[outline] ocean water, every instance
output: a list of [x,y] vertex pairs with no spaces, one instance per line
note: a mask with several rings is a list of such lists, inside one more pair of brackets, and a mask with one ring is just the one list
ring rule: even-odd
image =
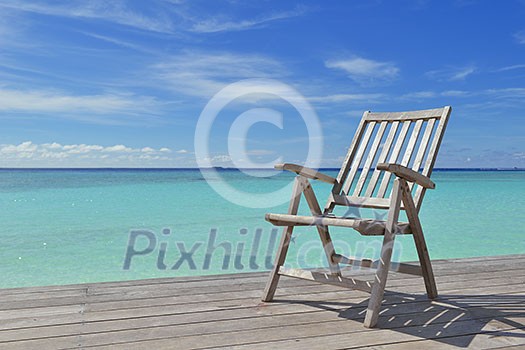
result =
[[[244,196],[256,202],[259,196],[280,189],[291,182],[294,176],[284,173],[269,177],[262,171],[256,177],[232,170],[222,170],[206,180],[198,170],[19,170],[1,169],[0,174],[0,267],[1,271],[0,288],[138,279],[146,278],[262,271],[269,269],[281,233],[263,219],[266,212],[284,213],[287,209],[287,195],[281,195],[282,204],[269,208],[255,208],[238,205],[216,193],[208,181],[216,182],[214,186],[232,186]],[[435,171],[432,177],[437,185],[436,190],[427,192],[421,213],[421,217],[431,258],[436,259],[525,253],[525,171]],[[312,268],[326,263],[314,228],[296,228],[287,265]],[[375,257],[379,255],[380,239],[371,237],[364,237],[349,229],[333,228],[332,235],[337,250],[345,255]],[[394,253],[395,260],[407,261],[417,259],[412,237],[397,238]],[[330,188],[329,184],[315,183],[314,188],[323,206]],[[383,215],[362,211],[362,215]],[[306,213],[307,208],[303,204],[299,210]],[[326,171],[334,177],[337,171]]]

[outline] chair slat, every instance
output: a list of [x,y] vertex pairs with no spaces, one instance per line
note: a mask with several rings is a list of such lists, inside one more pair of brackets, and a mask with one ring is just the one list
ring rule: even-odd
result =
[[401,165],[406,166],[409,164],[413,154],[414,149],[416,145],[423,122],[423,120],[418,120],[416,122],[407,146],[405,150],[405,153],[402,160]]
[[357,153],[353,162],[347,179],[343,187],[343,192],[348,193],[357,172],[363,156],[367,148],[371,138],[374,129],[377,122],[370,122],[367,126],[365,133],[361,142]]
[[381,123],[378,131],[373,142],[364,165],[362,171],[355,188],[353,196],[359,196],[362,190],[367,178],[370,169],[373,161],[376,156],[377,152],[387,126],[388,122],[385,121]]
[[[399,155],[410,127],[411,121],[405,121],[400,132],[389,160],[390,163],[396,163]],[[380,187],[378,191],[377,197],[384,198],[390,179],[392,173],[386,172],[383,177]]]
[[386,198],[366,197],[358,197],[342,195],[331,194],[330,197],[333,202],[338,205],[345,206],[351,206],[363,208],[367,208],[388,209],[390,206],[390,200]]
[[[389,133],[385,142],[377,163],[383,163],[385,162],[392,145],[400,122],[398,121],[394,121],[391,126]],[[372,176],[366,191],[365,193],[365,197],[371,197],[376,187],[379,177],[382,173],[379,169],[375,169]]]
[[402,112],[389,112],[385,113],[377,112],[369,112],[364,118],[368,121],[374,121],[381,122],[386,120],[391,121],[404,121],[424,119],[428,119],[438,117],[442,115],[443,108],[439,108],[433,109],[414,111]]
[[[428,120],[421,142],[412,166],[412,170],[419,172],[422,162],[428,148],[432,133],[436,120],[435,118]],[[408,185],[411,191],[414,185],[414,184],[410,183]]]
[[[355,134],[346,156],[337,177],[337,182],[334,186],[333,191],[337,194],[341,189],[343,184],[347,176],[356,153],[359,142],[364,133],[366,124],[365,119],[369,112],[370,111],[365,111],[363,116],[358,126]],[[325,209],[331,209],[332,207],[329,202]]]
[[[443,108],[441,116],[433,139],[431,145],[430,149],[428,153],[422,173],[424,175],[430,177],[436,160],[437,153],[439,149],[448,120],[452,107],[448,106]],[[426,189],[422,187],[418,186],[416,192],[414,201],[416,205],[417,210],[419,211],[422,201]]]
[[412,167],[412,170],[417,171],[419,172],[423,159],[429,144],[430,138],[432,134],[432,131],[434,127],[436,119],[434,118],[429,120],[426,126],[421,143]]

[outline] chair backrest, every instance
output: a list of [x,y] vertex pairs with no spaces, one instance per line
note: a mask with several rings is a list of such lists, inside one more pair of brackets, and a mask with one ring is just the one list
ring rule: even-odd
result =
[[[378,113],[367,111],[363,115],[337,178],[338,181],[334,187],[324,212],[331,212],[336,205],[353,206],[384,209],[388,208],[391,184],[391,173],[375,169],[378,163],[397,163],[430,177],[447,123],[451,110],[450,105],[442,108],[403,112],[390,112]],[[417,184],[413,190],[414,202],[419,210],[426,189]]]

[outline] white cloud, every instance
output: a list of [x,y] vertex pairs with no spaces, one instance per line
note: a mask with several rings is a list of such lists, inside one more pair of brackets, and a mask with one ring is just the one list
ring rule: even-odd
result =
[[514,38],[516,39],[518,43],[523,44],[525,44],[525,30],[520,30],[522,31],[519,31],[514,34]]
[[382,99],[386,98],[386,95],[381,93],[372,93],[370,94],[337,94],[322,96],[316,96],[308,97],[308,100],[311,102],[328,103],[349,102],[367,102],[378,101]]
[[441,92],[441,95],[447,97],[465,97],[471,95],[472,93],[468,91],[456,90],[449,90]]
[[[50,143],[36,144],[30,141],[26,141],[17,145],[9,144],[4,144],[0,145],[0,160],[4,166],[42,166],[49,167],[55,166],[60,167],[91,166],[128,166],[132,165],[139,166],[143,166],[142,161],[157,161],[164,162],[172,160],[165,154],[170,151],[169,148],[163,148],[157,149],[150,147],[134,148],[123,145],[105,146],[100,145],[76,144],[62,145],[56,142]],[[147,166],[156,165],[147,162]]]
[[209,98],[227,84],[243,79],[254,78],[282,77],[286,73],[281,64],[271,58],[255,55],[244,55],[220,52],[216,53],[204,53],[188,51],[156,65],[152,67],[152,74],[155,79],[161,80],[162,84],[179,93],[192,96]]
[[[85,0],[73,0],[58,2],[47,2],[35,0],[18,1],[14,0],[5,0],[0,3],[0,9],[4,14],[10,12],[12,17],[16,15],[33,14],[96,21],[102,21],[144,31],[148,31],[172,35],[177,35],[182,32],[191,33],[210,33],[246,30],[265,27],[271,22],[301,16],[309,10],[304,6],[299,5],[290,10],[280,10],[269,13],[263,5],[259,9],[260,15],[254,18],[242,18],[232,15],[234,7],[225,9],[219,12],[215,11],[210,15],[203,15],[203,9],[193,2],[162,0],[151,0],[147,2],[148,6],[141,6],[142,2],[123,1]],[[131,43],[96,34],[84,33],[119,45],[142,49]],[[9,26],[3,27],[0,19],[0,34],[9,30]],[[23,21],[18,20],[17,25]]]
[[435,92],[431,91],[416,91],[418,92],[413,92],[402,95],[401,98],[410,99],[420,99],[433,98],[437,96],[437,95]]
[[477,68],[473,65],[470,65],[462,67],[447,67],[442,69],[429,71],[425,73],[428,78],[439,81],[462,81],[472,74],[476,72]]
[[496,70],[496,72],[500,72],[512,70],[519,69],[523,69],[525,68],[525,64],[516,64],[518,65],[513,65],[500,68],[501,69]]
[[501,89],[489,89],[484,91],[484,94],[488,95],[495,98],[501,99],[512,100],[516,100],[521,102],[525,101],[525,88],[505,88]]
[[[175,152],[179,154],[184,154],[188,153],[188,151],[184,149],[182,149]],[[163,151],[163,149],[160,150]]]
[[397,78],[400,70],[393,62],[382,62],[355,56],[349,59],[333,60],[329,60],[325,62],[326,67],[345,71],[351,79],[359,83],[364,83],[378,81],[389,81]]
[[202,33],[209,33],[229,31],[236,31],[260,28],[269,22],[299,16],[305,13],[304,7],[297,7],[296,9],[289,11],[284,11],[262,16],[254,19],[234,20],[228,20],[222,21],[217,18],[208,19],[199,21],[192,26],[191,31]]
[[71,1],[51,4],[34,1],[11,1],[7,0],[0,3],[0,7],[7,9],[18,11],[35,13],[45,15],[64,17],[93,19],[106,21],[143,30],[166,33],[173,33],[174,29],[172,21],[160,11],[153,13],[148,16],[134,11],[122,1],[103,1],[97,0]]
[[518,153],[514,153],[513,156],[514,158],[522,160],[525,160],[525,152],[516,152]]
[[[58,91],[38,90],[24,90],[0,89],[0,111],[4,112],[25,113],[29,114],[40,113],[52,114],[52,118],[68,118],[79,119],[87,121],[108,123],[117,122],[114,115],[132,115],[141,117],[154,115],[159,105],[155,98],[144,96],[137,96],[129,94],[72,95]],[[106,117],[111,114],[113,119]],[[98,114],[98,118],[93,116]]]

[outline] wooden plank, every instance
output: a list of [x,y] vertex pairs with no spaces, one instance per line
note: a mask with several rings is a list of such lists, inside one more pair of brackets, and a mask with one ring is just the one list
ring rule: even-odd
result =
[[[347,177],[354,159],[356,153],[358,148],[359,142],[365,130],[365,118],[369,112],[365,111],[361,120],[357,128],[354,136],[350,145],[347,153],[343,162],[340,170],[337,176],[337,182],[334,186],[332,193],[339,193],[341,190],[344,182]],[[333,209],[333,205],[329,200],[325,206],[325,210],[330,211]]]
[[381,123],[378,130],[374,140],[370,149],[364,165],[361,171],[361,174],[357,182],[353,195],[356,196],[360,196],[362,190],[367,178],[373,162],[376,156],[376,154],[380,144],[387,126],[388,122],[385,121]]
[[[251,285],[255,289],[259,288],[265,272],[254,272],[250,273],[201,276],[194,276],[197,280],[180,283],[179,280],[186,281],[185,277],[170,278],[160,285],[156,283],[157,279],[150,279],[118,282],[109,284],[102,282],[98,284],[85,284],[82,289],[82,295],[86,294],[93,298],[99,295],[114,295],[114,298],[118,298],[135,296],[140,297],[136,292],[142,290],[147,293],[156,292],[160,296],[164,295],[162,291],[178,294],[184,294],[194,290],[199,290],[201,294],[220,292],[228,289],[237,290],[240,285],[245,286]],[[481,262],[485,273],[490,274],[508,270],[510,272],[515,269],[519,270],[525,262],[523,255],[517,255],[477,257],[471,258],[434,260],[433,264],[441,276],[451,276],[464,273],[467,277],[476,272]],[[11,294],[12,289],[0,289],[0,304],[16,300],[25,300],[46,299],[62,297],[56,289],[56,285],[46,287],[36,287],[16,288],[17,294]],[[288,280],[291,285],[295,285],[298,281]],[[72,296],[64,293],[63,297]],[[49,292],[44,291],[49,287]],[[223,276],[220,280],[217,276]],[[21,293],[24,289],[27,293]],[[33,290],[38,291],[33,294]],[[134,294],[129,293],[134,290]]]
[[[134,305],[133,301],[123,301],[120,305],[128,307],[138,307],[143,304],[145,311],[151,311],[155,316],[155,312],[161,314],[168,311],[170,303],[178,310],[180,310],[180,304],[187,305],[191,300],[192,293],[184,296],[176,297],[177,303],[174,304],[169,298],[146,300],[139,300],[141,304]],[[467,273],[465,274],[460,282],[454,282],[451,284],[449,276],[438,277],[438,281],[442,281],[444,284],[442,287],[446,288],[447,285],[460,285],[467,282],[470,287],[478,285],[484,286],[488,283],[496,284],[500,282],[491,281],[486,279],[486,276],[490,276],[490,272],[488,275]],[[316,291],[306,286],[299,286],[298,290],[289,289],[290,293],[297,294],[305,293],[305,300],[311,299]],[[405,278],[397,283],[393,283],[392,286],[401,285],[408,291],[413,292],[418,292],[420,288],[421,283],[418,279],[416,287],[408,286],[414,283],[408,283]],[[512,274],[504,278],[498,278],[503,286],[500,291],[509,291],[508,286],[504,287],[508,280],[512,278]],[[220,295],[216,297],[209,297],[208,301],[228,299]],[[139,316],[143,311],[136,310],[130,315],[134,317]],[[245,296],[255,298],[258,294],[258,290]],[[198,304],[202,300],[207,299],[197,298],[192,301]],[[155,311],[155,305],[158,305],[164,308]],[[313,285],[325,290],[327,286],[317,285]],[[39,311],[35,309],[32,316],[38,315]],[[515,280],[521,283],[518,276],[523,276],[519,274]],[[109,308],[106,306],[102,309],[98,308],[98,310],[104,310]],[[286,289],[282,289],[281,292],[286,294]],[[194,311],[204,310],[201,307]],[[390,279],[395,282],[394,276]],[[109,309],[117,310],[118,306],[117,307]],[[474,282],[468,282],[470,278]],[[222,295],[228,295],[226,292]],[[289,279],[282,282],[290,281]],[[215,308],[212,304],[210,307]],[[84,310],[89,312],[89,309]]]
[[[159,296],[141,297],[136,299],[127,297],[124,293],[119,302],[114,303],[116,308],[120,305],[125,305],[129,307],[148,305],[152,306],[157,305],[167,304],[173,300],[183,303],[192,301],[186,298],[187,295],[203,296],[196,299],[201,300],[206,297],[209,300],[220,300],[228,296],[228,290],[224,290],[216,295],[209,295],[206,290],[198,289],[188,289],[183,295],[176,294],[170,299],[165,295],[159,294]],[[465,273],[460,275],[448,274],[439,269],[439,265],[437,265],[438,277],[438,281],[458,280],[469,281],[472,279],[478,279],[490,282],[491,278],[499,275],[497,270],[480,273],[473,270],[466,263],[461,265],[460,269]],[[62,301],[55,299],[43,300],[53,306],[52,300],[58,300],[58,305],[85,302],[89,300],[91,305],[95,305],[95,303],[104,303],[103,305],[110,305],[116,298],[104,299],[100,299],[95,296],[85,300],[81,299],[77,299]],[[391,287],[395,287],[399,285],[404,285],[408,286],[417,285],[421,283],[419,279],[406,280],[408,276],[401,276],[391,275]],[[292,280],[283,280],[284,286],[303,288],[307,294],[317,292],[305,284],[294,284]],[[256,293],[261,289],[265,275],[261,274],[260,283],[251,286],[246,286],[246,291]],[[509,269],[506,275],[510,278],[521,278],[519,266],[514,269]],[[233,293],[229,296],[235,296],[235,292],[242,291],[242,287],[229,291]],[[490,261],[484,262],[489,270],[491,266]],[[498,270],[505,270],[505,265],[502,265]],[[27,307],[35,307],[31,303],[27,303]],[[399,278],[402,282],[396,282]],[[219,290],[221,286],[215,286]],[[107,310],[108,306],[103,307]],[[508,264],[506,265],[512,267],[512,265]]]
[[364,197],[360,197],[350,196],[335,194],[330,194],[330,200],[338,205],[345,206],[350,206],[366,208],[388,209],[390,205],[390,202],[388,198]]
[[[377,163],[384,163],[392,146],[399,124],[398,120],[392,123],[392,124],[387,137],[384,144],[380,155]],[[365,197],[372,197],[378,181],[379,177],[382,172],[376,168],[374,171],[366,191],[365,193]]]
[[436,121],[435,117],[432,119],[428,120],[420,145],[413,164],[412,170],[419,172],[422,162],[428,148],[433,129]]
[[[453,336],[459,336],[470,335],[472,340],[480,331],[480,323],[487,323],[483,330],[484,339],[493,338],[497,339],[498,335],[514,331],[521,341],[524,333],[520,328],[509,326],[504,327],[492,326],[491,318],[456,321],[455,326],[446,332],[442,330],[443,324],[429,325],[425,327],[418,326],[407,326],[397,332],[386,329],[377,330],[373,332],[352,332],[344,327],[337,329],[331,323],[326,323],[317,327],[298,326],[288,329],[289,332],[295,331],[295,337],[285,338],[283,334],[280,339],[264,341],[263,339],[249,343],[228,347],[232,349],[267,349],[272,348],[296,350],[313,349],[358,349],[372,345],[376,348],[385,344],[398,343],[421,340],[422,338],[431,339],[443,339],[445,344],[447,339]],[[333,326],[330,334],[323,333],[327,326]],[[519,322],[523,322],[524,316],[517,316],[512,318]],[[280,330],[276,334],[272,334],[272,338],[277,338],[284,330]],[[504,340],[498,343],[504,345]],[[483,344],[477,341],[478,346]]]
[[443,110],[445,108],[435,108],[437,109],[420,110],[416,111],[398,112],[370,112],[365,116],[363,118],[368,121],[382,121],[386,120],[391,121],[404,121],[424,119],[428,119],[442,116]]
[[[480,333],[482,334],[471,335],[473,334],[451,337],[438,341],[432,339],[424,340],[426,339],[390,344],[383,344],[379,346],[365,347],[361,350],[418,350],[422,349],[429,350],[457,350],[458,348],[477,349],[519,350],[525,349],[525,340],[517,338],[507,337],[503,335],[496,335],[492,333]],[[502,344],[516,343],[521,345],[514,345],[510,346],[504,345]],[[463,344],[469,344],[466,346]]]
[[341,287],[349,288],[366,292],[370,292],[372,287],[373,283],[352,278],[347,278],[330,274],[307,270],[302,270],[298,269],[288,268],[281,267],[279,271],[280,275],[308,280],[320,283],[335,285]]
[[[396,163],[401,150],[410,127],[410,121],[404,122],[395,144],[389,159],[388,163]],[[381,182],[377,195],[380,198],[384,198],[387,189],[390,181],[391,173],[385,173]]]
[[[330,270],[333,275],[337,276],[341,276],[341,272],[338,264],[333,258],[335,251],[328,229],[328,227],[316,225],[317,230],[326,255]],[[310,184],[307,180],[303,180],[304,195],[308,205],[311,211],[312,215],[318,216],[322,214],[319,204],[313,189]]]
[[402,166],[408,166],[413,156],[413,153],[423,124],[423,120],[417,120],[414,125],[411,136],[410,137],[403,157],[401,163]]
[[15,298],[24,298],[26,295],[32,299],[38,298],[42,294],[49,294],[66,295],[63,293],[68,293],[74,295],[92,294],[98,291],[110,292],[115,289],[136,288],[142,286],[158,289],[169,285],[171,289],[180,287],[186,288],[190,285],[196,285],[201,284],[212,285],[218,283],[231,283],[232,279],[251,279],[255,276],[260,277],[260,272],[244,272],[238,273],[214,275],[207,275],[203,280],[203,276],[180,276],[174,277],[152,278],[107,282],[86,283],[80,284],[58,285],[24,287],[10,288],[0,288],[0,298],[7,296],[12,296]]
[[[84,334],[77,338],[77,343],[83,347],[111,345],[126,345],[132,347],[141,342],[143,347],[147,344],[154,346],[160,340],[165,340],[173,347],[176,343],[178,349],[193,348],[200,348],[260,344],[278,341],[296,339],[304,340],[308,346],[320,346],[311,343],[308,338],[341,335],[345,332],[352,337],[359,338],[364,337],[370,339],[369,335],[377,334],[379,338],[369,343],[375,344],[388,338],[389,334],[402,334],[397,338],[398,342],[414,340],[412,335],[417,335],[415,327],[426,328],[430,326],[421,327],[428,318],[438,316],[440,311],[430,311],[425,313],[425,317],[419,317],[401,310],[401,317],[393,317],[388,329],[377,331],[371,331],[364,329],[354,320],[359,320],[359,315],[352,317],[339,317],[332,312],[332,319],[327,312],[317,313],[314,318],[302,318],[295,315],[287,315],[255,319],[253,323],[246,321],[229,321],[205,325],[199,329],[190,327],[165,325],[161,327],[151,327],[143,329],[118,330],[110,333]],[[459,321],[455,322],[456,329],[446,330],[440,337],[443,338],[450,334],[465,334],[472,329],[473,321],[486,322],[489,318],[472,315],[464,317]],[[440,335],[434,336],[431,331],[438,333],[446,324],[444,320],[430,325],[431,330],[425,331],[424,335],[439,339]],[[523,313],[510,314],[508,319],[519,320],[523,318]],[[73,342],[72,336],[68,339],[64,337],[59,345],[66,345],[65,341]],[[513,330],[508,326],[502,326],[502,330]],[[408,329],[403,324],[412,320]],[[29,345],[35,341],[23,344]]]
[[344,181],[343,190],[341,191],[345,194],[348,194],[360,165],[362,158],[370,142],[371,136],[375,128],[376,122],[367,123],[366,131],[359,144],[359,148],[355,157],[354,161],[351,165],[351,167],[347,178],[339,181]]
[[[521,301],[519,300],[516,301],[522,303],[523,302],[523,298],[521,297],[522,298]],[[393,314],[398,314],[397,310],[393,312],[395,313]]]
[[416,208],[408,185],[405,180],[400,180],[401,184],[402,197],[406,210],[406,214],[409,220],[412,230],[416,248],[418,255],[426,288],[428,297],[431,299],[435,299],[438,294],[430,259],[423,232]]
[[399,179],[395,179],[391,196],[391,204],[385,226],[385,231],[380,256],[380,261],[376,273],[374,283],[372,287],[370,300],[369,301],[364,323],[365,327],[371,328],[376,326],[385,288],[393,250],[396,231],[396,225],[398,221],[402,196],[402,183]]
[[[242,319],[247,316],[250,317],[258,317],[275,316],[281,312],[280,309],[288,307],[288,311],[296,311],[303,312],[316,309],[316,304],[304,303],[296,304],[297,300],[293,298],[296,302],[280,305],[270,304],[272,307],[265,312],[261,309],[245,308],[246,309],[229,310],[231,316],[235,319]],[[428,302],[424,300],[419,300],[409,301],[402,298],[398,298],[394,295],[388,297],[385,303],[385,311],[381,314],[384,316],[418,312],[418,308],[422,307],[426,309],[428,306]],[[200,322],[214,322],[215,319],[228,319],[227,315],[218,317],[224,313],[221,309],[217,309],[210,313],[196,313],[194,318],[191,314],[179,314],[181,322],[180,324],[185,324],[189,323],[194,324],[195,317],[201,316]],[[337,303],[337,299],[330,298],[319,298],[310,296],[310,300],[321,300],[326,301],[327,305],[333,305],[334,308],[329,309],[333,311],[339,310],[344,311],[348,304],[346,299],[347,293],[340,292],[338,298],[345,300],[345,303]],[[477,308],[487,306],[486,312],[493,312],[494,303],[482,304],[479,300],[475,300],[473,307]],[[47,336],[51,334],[70,334],[68,333],[60,333],[62,330],[52,331],[57,329],[55,325],[41,333]],[[36,336],[44,328],[40,327],[32,332],[26,332],[29,339]],[[102,324],[99,328],[96,328],[100,321],[92,323],[94,330],[104,331],[108,328]],[[518,295],[513,299],[515,304],[519,305],[524,302],[523,296]],[[393,309],[387,305],[405,305],[406,309],[394,307]],[[357,310],[364,310],[364,305],[354,310],[358,314],[362,313]],[[357,303],[359,300],[354,297],[352,299],[347,301]],[[19,333],[19,338],[14,334],[15,339],[26,339]],[[116,323],[122,320],[109,320],[112,325]],[[510,305],[508,300],[503,300],[506,306]],[[483,309],[476,311],[476,315],[481,315],[480,311],[485,310]],[[155,316],[160,319],[164,319],[163,315]],[[5,335],[7,332],[0,332],[0,335]],[[318,312],[324,310],[317,307]],[[2,340],[9,339],[9,335]],[[305,318],[311,319],[313,315]],[[82,322],[82,325],[90,323]],[[134,318],[137,320],[143,319],[141,318]],[[336,303],[331,303],[332,299]],[[59,326],[59,330],[64,326]],[[136,322],[131,319],[130,322]],[[22,332],[28,329],[23,329]],[[13,336],[12,331],[10,336]],[[422,306],[415,306],[420,304]],[[289,314],[285,312],[282,314]],[[124,320],[122,322],[128,322]],[[154,322],[155,320],[150,321]]]
[[[422,139],[417,152],[416,156],[412,165],[412,170],[419,172],[425,155],[428,148],[432,133],[436,120],[435,118],[428,120]],[[419,187],[415,184],[409,184],[410,191],[414,186]]]
[[434,182],[424,175],[411,169],[399,164],[380,163],[377,166],[378,169],[387,171],[394,174],[398,177],[410,182],[415,183],[425,188],[429,188],[431,189],[435,188]]
[[[275,259],[273,267],[268,278],[267,283],[263,292],[262,300],[267,302],[272,300],[276,290],[279,280],[279,268],[284,264],[288,250],[294,227],[292,226],[288,226],[283,229],[283,231]],[[298,209],[300,202],[301,195],[304,189],[304,183],[299,176],[297,177],[294,182],[293,188],[288,210],[288,214],[297,214]]]
[[[357,219],[326,216],[305,216],[285,214],[266,214],[266,220],[267,220],[278,226],[287,226],[291,225],[296,226],[332,226],[345,227],[354,229],[363,235],[371,236],[378,235],[383,235],[385,231],[385,221],[373,219]],[[404,222],[396,223],[396,234],[411,234],[410,225]]]
[[[451,111],[451,107],[447,106],[449,107],[444,107],[429,150],[422,173],[422,174],[430,178],[437,157],[437,153],[441,144]],[[414,196],[415,200],[416,207],[419,212],[422,202],[426,189],[424,188],[418,187]]]
[[295,164],[287,163],[282,164],[277,164],[273,167],[279,170],[284,170],[292,172],[310,179],[319,180],[331,184],[335,184],[337,180],[333,177],[329,176],[310,168],[303,166]]
[[[11,301],[3,305],[4,309],[31,308],[46,306],[74,305],[89,301],[92,306],[100,302],[106,310],[114,303],[113,309],[125,306],[128,308],[132,307],[151,306],[167,304],[177,305],[179,303],[187,303],[192,301],[186,297],[194,294],[199,301],[206,297],[208,301],[223,300],[226,296],[235,297],[235,293],[243,290],[247,291],[247,296],[255,295],[261,290],[266,274],[259,273],[259,283],[245,284],[240,281],[232,285],[218,285],[208,288],[190,288],[180,291],[168,289],[166,293],[156,288],[155,293],[149,291],[145,294],[132,294],[123,291],[122,295],[91,295],[88,299],[63,298],[53,298],[41,300],[38,304],[31,300],[20,301],[17,306]],[[482,263],[486,266],[481,273],[468,264],[468,260],[457,269],[463,273],[461,275],[453,271],[442,270],[443,265],[435,261],[435,268],[438,273],[437,281],[454,281],[459,280],[467,282],[473,279],[478,279],[490,282],[491,278],[498,276],[500,271],[505,271],[509,279],[522,277],[521,270],[522,262],[513,265],[510,260],[499,265],[495,265],[489,260]],[[418,286],[422,282],[418,279],[407,279],[411,276],[391,274],[390,279],[390,287],[394,288],[400,285],[405,286]],[[283,286],[300,288],[304,293],[315,293],[319,290],[323,291],[322,286],[312,285],[294,280],[283,280]],[[358,270],[351,273],[362,272],[368,272]],[[210,290],[216,290],[215,296]],[[37,308],[32,311],[38,313]],[[285,288],[281,293],[285,293]]]
[[[334,304],[329,301],[339,298],[343,298],[346,302],[338,306],[343,309],[352,303],[358,303],[360,299],[348,294],[345,292],[338,292],[334,293],[328,293],[320,296],[310,295],[311,296],[306,295],[302,298],[297,299],[292,295],[290,300],[298,301],[303,300],[307,302],[306,304],[301,304],[293,303],[292,307],[285,310],[291,311],[302,312],[309,309],[302,308],[302,306],[307,305],[309,300],[325,301],[329,304]],[[472,298],[472,306],[479,307],[489,306],[491,311],[497,305],[499,296],[490,295],[487,302],[483,303],[481,299],[470,296]],[[500,302],[500,307],[507,307],[513,301],[517,306],[524,302],[523,295],[508,295],[507,297],[503,296]],[[404,300],[407,296],[400,293],[400,299],[395,296],[398,294],[389,294],[385,306],[386,313],[390,309],[387,305],[395,305],[401,302],[405,303],[409,300]],[[278,305],[274,307],[273,306],[277,304],[268,304],[268,306],[272,306],[266,314],[276,315],[281,308],[284,312],[287,304]],[[245,312],[251,308],[244,308],[242,309],[232,309],[230,310],[232,317],[237,316],[241,318],[245,316]],[[214,313],[220,309],[214,309],[211,315],[209,312],[202,315],[201,321],[208,321],[213,320]],[[188,318],[184,320],[180,319],[184,322],[194,322],[195,318],[186,313],[179,313],[179,315],[186,315]],[[520,285],[513,285],[505,292],[515,291],[517,290],[521,292],[523,288],[519,289]],[[429,303],[426,299],[417,298],[415,299],[411,299],[410,303],[414,302],[417,303]],[[462,295],[453,295],[453,300],[461,301],[463,297]],[[465,292],[468,293],[473,291],[480,292],[479,287],[476,289],[466,289]],[[493,288],[489,288],[489,293],[493,293]],[[153,315],[153,317],[160,317],[163,315]],[[469,297],[469,295],[465,295],[465,299]],[[261,309],[256,313],[260,314]],[[257,304],[252,304],[252,308]],[[480,297],[484,296],[481,292]],[[4,331],[0,334],[6,334]],[[86,323],[88,320],[83,319]],[[438,305],[442,305],[441,301]],[[348,300],[347,297],[351,297]],[[453,290],[449,292],[454,292]]]
[[[380,260],[362,259],[350,258],[343,256],[339,254],[336,254],[333,259],[341,264],[351,265],[354,267],[373,268],[377,268]],[[416,265],[403,263],[398,263],[392,262],[389,270],[401,273],[422,276],[422,271],[421,267]]]
[[[458,259],[453,259],[437,262],[435,266],[453,277],[454,282],[445,282],[450,278],[445,275],[439,277],[444,281],[445,300],[462,300],[481,309],[476,312],[493,312],[494,305],[499,305],[499,310],[516,310],[511,305],[519,307],[523,304],[523,272],[519,269],[525,261],[524,257],[512,256],[507,258],[497,257],[478,258],[462,260]],[[135,308],[129,308],[115,312],[106,313],[98,311],[92,312],[88,303],[84,314],[67,315],[67,317],[75,317],[77,323],[92,322],[93,327],[96,323],[113,318],[130,317],[136,319],[143,317],[148,314],[161,320],[169,312],[177,312],[180,322],[211,322],[216,312],[223,311],[228,311],[230,316],[224,317],[231,317],[248,318],[253,317],[248,313],[241,312],[255,312],[254,307],[257,293],[252,293],[252,297],[245,299],[241,298],[233,299],[225,298],[226,292],[221,295],[215,294],[217,302],[213,303],[201,302],[206,299],[196,298],[191,294],[176,297],[179,301],[175,303],[158,298],[157,307],[151,308],[150,301],[146,299],[141,301],[142,305],[141,309]],[[338,310],[342,311],[352,303],[359,303],[360,293],[347,298],[343,292],[324,292],[318,295],[311,294],[309,290],[303,291],[304,287],[298,285],[288,291],[288,300],[318,301],[318,305],[324,301],[328,301],[331,308],[338,304]],[[94,335],[89,338],[93,346],[95,339],[125,341],[127,334],[135,334],[130,337],[140,342],[144,334],[151,336],[153,340],[158,333],[150,333],[150,328],[147,327],[147,319],[139,325],[144,330],[139,330],[133,326],[130,318],[122,327],[113,329],[125,331],[129,333],[109,332],[102,327],[92,331],[102,333]],[[315,304],[293,304],[286,306],[276,303],[263,308],[257,308],[257,314],[263,313],[267,316],[281,309],[285,312],[298,308],[305,307],[301,310],[312,310],[316,308]],[[389,294],[385,306],[390,305],[382,315],[389,315],[393,317],[404,313],[399,311],[397,299],[390,299],[396,295]],[[409,293],[421,291],[420,287],[407,285],[417,281],[413,279],[402,278],[397,281],[400,286],[399,291]],[[180,326],[164,329],[165,322],[158,326],[169,338],[170,332],[175,332]],[[418,303],[425,303],[425,299],[417,298],[410,302],[409,313],[418,314],[411,309]],[[59,315],[48,315],[48,323],[58,325],[61,319]],[[493,293],[508,293],[513,291],[519,294],[510,299],[501,297]],[[510,267],[509,274],[502,276],[493,273],[497,271],[504,271],[505,263]],[[233,327],[229,338],[242,339],[242,335],[238,335]],[[48,338],[46,342],[56,347],[56,339]],[[39,310],[35,309],[31,318],[39,318]],[[71,339],[82,339],[84,335],[80,336],[72,335]],[[478,271],[479,275],[471,275],[471,271]],[[476,295],[488,297],[484,300],[476,297]],[[32,329],[33,334],[37,334],[40,330]],[[48,336],[42,328],[42,336]],[[438,317],[433,324],[440,321]],[[245,319],[245,323],[249,324],[249,320]],[[112,323],[121,321],[115,319]],[[209,329],[213,331],[211,323]],[[89,302],[83,299],[82,303]],[[327,286],[319,286],[320,289]],[[173,337],[170,344],[173,345]],[[199,329],[197,324],[195,330]],[[206,296],[210,297],[214,294]]]

